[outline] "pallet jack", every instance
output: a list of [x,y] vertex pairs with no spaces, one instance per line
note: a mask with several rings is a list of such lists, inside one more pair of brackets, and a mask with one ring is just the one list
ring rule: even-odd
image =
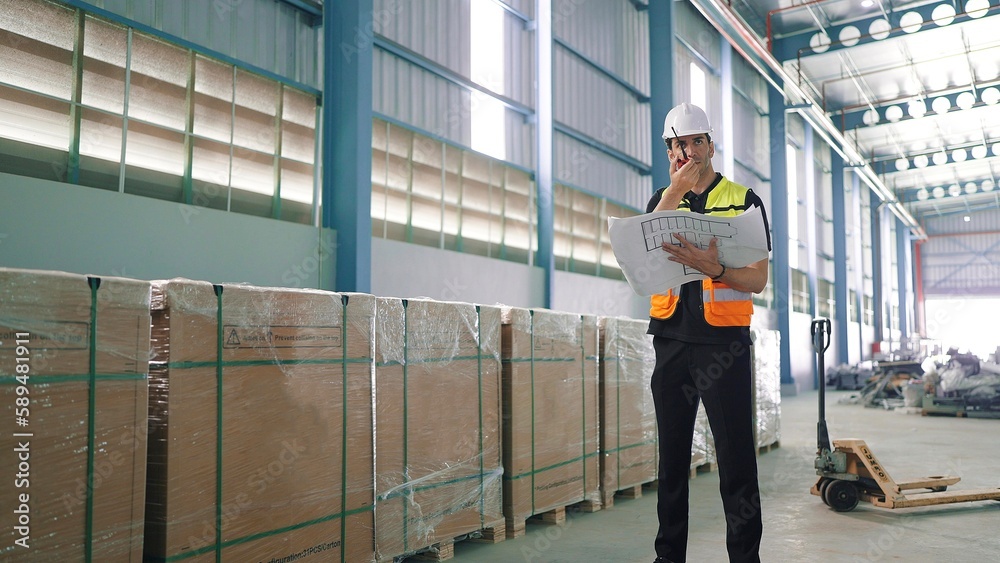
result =
[[[825,417],[825,377],[824,354],[830,344],[831,322],[827,317],[812,320],[811,335],[818,360],[819,386],[819,420],[817,430],[818,451],[814,466],[819,477],[809,492],[820,497],[826,504],[839,513],[853,510],[861,500],[870,501],[874,506],[892,509],[987,500],[1000,500],[1000,488],[973,489],[962,491],[946,491],[947,487],[958,482],[961,477],[941,475],[896,482],[862,439],[834,440],[832,449]],[[907,494],[903,491],[921,491]]]

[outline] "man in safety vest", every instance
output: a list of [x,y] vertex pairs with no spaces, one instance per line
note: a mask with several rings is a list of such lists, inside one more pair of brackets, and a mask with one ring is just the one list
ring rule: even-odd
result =
[[[694,430],[699,401],[704,403],[714,438],[727,530],[727,548],[731,562],[758,562],[762,525],[753,424],[749,325],[753,310],[752,293],[762,292],[768,280],[768,259],[741,268],[729,267],[720,259],[715,238],[705,249],[677,235],[674,241],[661,244],[669,259],[704,274],[704,280],[693,281],[652,296],[648,334],[652,334],[656,360],[650,383],[657,417],[660,454],[658,504],[659,527],[655,542],[656,562],[685,562],[688,532],[688,487]],[[736,216],[753,207],[763,208],[760,198],[749,189],[735,183],[715,171],[711,160],[715,152],[708,116],[702,108],[683,102],[666,114],[663,135],[670,164],[670,186],[657,190],[647,205],[647,212],[675,210],[727,217]],[[768,231],[767,216],[761,213]]]

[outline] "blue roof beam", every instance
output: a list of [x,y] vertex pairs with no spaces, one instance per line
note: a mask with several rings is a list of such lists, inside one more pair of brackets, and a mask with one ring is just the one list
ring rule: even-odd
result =
[[[858,19],[846,23],[834,25],[824,30],[825,34],[815,30],[793,34],[776,39],[772,38],[771,52],[780,61],[797,60],[803,57],[832,52],[852,47],[910,35],[938,27],[933,18],[934,10],[943,5],[954,9],[954,2],[947,1],[889,12],[889,21],[880,15],[875,17]],[[946,25],[955,25],[974,20],[1000,15],[1000,5],[991,5],[988,9],[968,13],[959,11]]]
[[[951,88],[927,94],[923,101],[922,110],[919,104],[920,100],[912,95],[874,103],[874,112],[869,105],[861,105],[832,110],[831,119],[840,125],[842,131],[848,131],[865,126],[907,121],[936,113],[944,114],[988,106],[1000,102],[1000,79],[980,83],[964,88]],[[898,107],[903,111],[889,110],[894,106]],[[911,103],[918,104],[911,109]],[[837,114],[840,110],[839,120]]]

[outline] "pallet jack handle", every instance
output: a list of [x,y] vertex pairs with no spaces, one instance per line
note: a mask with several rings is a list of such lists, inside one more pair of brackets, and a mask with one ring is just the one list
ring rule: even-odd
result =
[[819,382],[819,418],[817,428],[817,439],[818,455],[830,452],[831,447],[825,415],[825,393],[826,381],[824,359],[824,354],[830,345],[831,329],[831,322],[829,318],[822,317],[814,319],[811,324],[812,345],[817,354]]

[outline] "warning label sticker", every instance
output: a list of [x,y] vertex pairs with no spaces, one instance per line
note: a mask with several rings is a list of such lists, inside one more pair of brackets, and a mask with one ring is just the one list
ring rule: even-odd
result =
[[223,330],[224,348],[229,349],[266,347],[271,348],[337,347],[342,345],[341,327],[337,326],[255,326],[251,327],[232,325],[224,325]]
[[69,321],[35,321],[20,323],[14,322],[9,324],[21,325],[21,328],[12,328],[0,325],[0,349],[13,347],[18,332],[27,333],[28,347],[32,350],[88,350],[90,323]]

